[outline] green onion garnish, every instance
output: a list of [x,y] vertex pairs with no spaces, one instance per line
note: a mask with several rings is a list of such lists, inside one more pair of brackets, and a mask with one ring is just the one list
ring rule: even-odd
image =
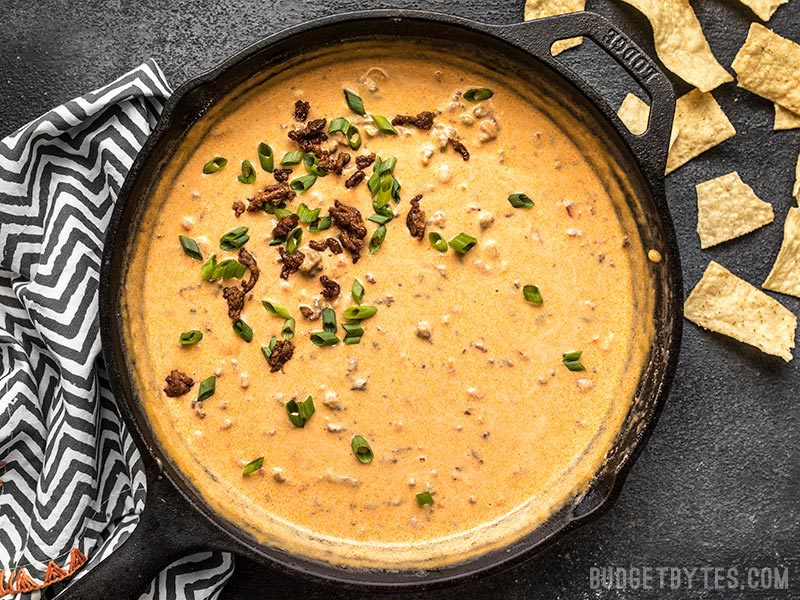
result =
[[328,171],[324,169],[319,167],[320,159],[313,154],[309,153],[304,156],[303,163],[309,173],[319,177],[323,177],[327,175]]
[[318,218],[318,219],[309,225],[309,231],[313,233],[326,230],[330,228],[332,224],[332,220],[330,216],[326,216]]
[[296,323],[293,317],[285,320],[282,328],[281,333],[284,339],[289,340],[293,338],[295,333],[295,329]]
[[291,318],[289,311],[284,306],[273,300],[265,299],[261,301],[263,306],[270,316],[284,318],[282,319],[287,319]]
[[297,193],[301,194],[308,190],[316,182],[317,176],[310,174],[293,179],[290,183],[290,188]]
[[431,245],[437,250],[442,253],[447,252],[448,246],[447,242],[439,232],[429,232],[428,239]]
[[362,99],[354,92],[346,88],[343,91],[348,107],[355,113],[362,116],[366,116],[366,113]]
[[298,216],[301,223],[311,224],[316,221],[319,215],[321,208],[311,209],[304,203],[301,203],[298,207],[296,212]]
[[355,435],[352,439],[351,443],[351,447],[356,457],[361,463],[366,464],[371,463],[373,459],[373,452],[365,438],[359,435]]
[[310,338],[312,343],[320,347],[326,347],[338,344],[340,340],[334,333],[322,330],[323,331],[318,331],[312,332]]
[[202,173],[207,174],[212,174],[217,172],[223,169],[227,164],[227,159],[223,157],[218,156],[207,162],[203,167]]
[[255,459],[246,465],[245,466],[242,473],[244,477],[245,476],[249,475],[261,469],[264,461],[264,456]]
[[241,166],[241,173],[238,177],[238,180],[242,183],[247,184],[251,184],[255,183],[256,179],[256,172],[254,168],[249,160],[243,160]]
[[225,259],[218,263],[216,261],[216,255],[212,255],[210,259],[203,264],[201,268],[201,279],[204,281],[214,281],[221,279],[241,278],[247,269],[246,266],[233,259]]
[[367,305],[360,305],[356,306],[350,306],[343,311],[343,317],[348,320],[355,321],[360,321],[368,319],[375,315],[378,309],[376,307]]
[[430,492],[426,491],[416,494],[416,499],[419,506],[432,505],[434,502],[433,498]]
[[471,88],[464,92],[463,97],[467,100],[472,102],[476,102],[489,99],[493,96],[493,90],[486,88]]
[[543,300],[542,296],[538,287],[534,285],[525,285],[523,288],[523,295],[526,301],[530,303],[535,305],[539,305],[543,304]]
[[573,350],[564,353],[562,359],[563,364],[571,371],[585,371],[586,369],[584,365],[580,362],[580,358],[582,354],[582,351]]
[[280,219],[284,218],[293,214],[292,211],[282,207],[276,207],[273,214],[279,219]]
[[365,293],[365,289],[362,283],[358,279],[354,279],[351,289],[351,294],[354,300],[357,304],[361,304]]
[[477,239],[463,232],[461,232],[449,242],[449,246],[461,254],[465,254],[471,250],[477,243]]
[[387,229],[384,225],[380,225],[374,232],[369,242],[369,248],[370,254],[374,254],[378,252],[384,241],[387,233]]
[[215,391],[216,380],[216,376],[212,375],[201,382],[198,390],[198,394],[197,401],[203,401],[214,395]]
[[380,115],[374,114],[370,114],[371,117],[374,123],[380,132],[392,135],[397,135],[397,132],[388,119]]
[[297,401],[291,400],[285,405],[288,416],[290,420],[295,427],[302,428],[315,412],[315,409],[312,397],[309,395],[306,400],[298,403]]
[[359,344],[363,335],[364,330],[359,323],[344,323],[342,326],[346,333],[343,342],[346,345]]
[[383,210],[391,214],[386,215],[377,213],[370,216],[367,220],[375,223],[380,225],[384,225],[389,222],[393,219],[393,213],[389,207],[388,211]]
[[270,342],[268,346],[261,346],[261,351],[264,358],[268,361],[277,342],[277,337],[272,335]]
[[194,239],[181,235],[179,235],[179,240],[183,249],[185,254],[192,258],[196,260],[203,260],[202,254],[197,244]]
[[248,343],[252,341],[253,337],[253,332],[250,326],[240,318],[235,322],[234,322],[232,327],[234,332],[241,338]]
[[534,202],[526,195],[523,193],[516,193],[508,196],[508,200],[511,205],[515,208],[530,208],[534,206]]
[[258,145],[258,156],[261,167],[263,170],[271,173],[274,169],[274,155],[273,151],[269,145],[263,142]]
[[341,132],[346,138],[351,149],[356,150],[360,148],[362,141],[358,128],[353,125],[345,118],[340,117],[331,121],[328,132],[330,134]]
[[290,254],[294,253],[298,248],[300,244],[302,239],[302,235],[303,231],[300,227],[296,227],[287,237],[286,246],[286,252]]
[[202,340],[203,336],[202,332],[198,330],[190,330],[180,334],[180,344],[184,346],[189,345],[193,345],[197,343]]
[[295,150],[286,153],[282,159],[280,164],[283,166],[288,165],[294,165],[298,164],[303,160],[305,152],[301,150]]
[[232,251],[240,248],[245,245],[250,238],[247,227],[240,226],[226,233],[220,240],[220,248],[227,251]]
[[322,316],[323,330],[335,334],[337,331],[337,324],[336,315],[334,310],[328,307],[327,307],[322,310]]

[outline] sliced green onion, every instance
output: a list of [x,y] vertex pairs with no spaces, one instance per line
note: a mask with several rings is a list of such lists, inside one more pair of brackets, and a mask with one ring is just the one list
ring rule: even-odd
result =
[[397,135],[397,131],[392,125],[390,121],[385,117],[375,114],[370,114],[371,117],[374,123],[380,132],[392,135]]
[[543,305],[543,300],[542,296],[538,287],[534,285],[525,285],[523,288],[523,295],[526,301],[532,304],[537,305]]
[[471,88],[464,92],[463,97],[467,100],[472,102],[476,102],[488,99],[492,97],[494,93],[491,89],[485,88]]
[[317,220],[321,209],[319,208],[314,209],[310,209],[305,203],[301,203],[298,207],[296,212],[298,216],[301,223],[310,224]]
[[318,331],[312,332],[310,338],[312,343],[320,347],[326,347],[338,344],[340,340],[334,333],[322,330],[323,331]]
[[282,319],[287,319],[291,318],[289,311],[284,306],[277,302],[273,300],[269,299],[265,299],[261,301],[263,306],[270,316],[284,318]]
[[261,142],[258,147],[258,156],[261,167],[264,171],[272,173],[274,169],[274,154],[272,148],[268,144]]
[[287,237],[286,246],[286,252],[290,254],[294,253],[298,248],[301,242],[302,238],[303,231],[300,227],[296,227],[295,229],[291,231]]
[[434,502],[433,498],[430,492],[426,491],[416,494],[416,499],[419,506],[432,505]]
[[202,172],[205,174],[212,174],[217,172],[221,170],[226,166],[228,162],[226,158],[218,156],[204,164]]
[[247,269],[246,266],[233,259],[225,259],[217,264],[216,259],[216,255],[212,255],[210,259],[205,262],[201,268],[201,277],[203,281],[215,281],[221,279],[242,278]]
[[296,323],[295,319],[291,318],[285,320],[282,328],[281,333],[284,339],[289,340],[293,338],[295,333],[295,329]]
[[[263,209],[265,213],[274,215],[281,211],[285,211],[285,202],[277,206],[267,203],[264,205]],[[290,214],[291,214],[291,211],[286,211]]]
[[353,125],[344,117],[340,117],[331,121],[328,132],[330,134],[341,132],[346,138],[351,149],[356,150],[360,148],[362,141],[358,128]]
[[198,330],[190,330],[180,334],[180,344],[184,346],[189,345],[193,345],[197,343],[202,340],[203,336],[202,332]]
[[393,212],[389,208],[390,215],[380,214],[376,213],[367,218],[367,220],[375,223],[380,225],[384,225],[389,222],[393,219]]
[[317,176],[310,174],[293,179],[290,183],[290,188],[297,193],[301,194],[308,190],[316,182]]
[[428,239],[431,245],[437,250],[442,253],[447,252],[448,246],[447,242],[439,232],[429,232]]
[[534,206],[534,202],[524,193],[516,193],[508,196],[508,200],[511,205],[515,208],[530,208]]
[[269,361],[271,355],[274,348],[277,343],[277,337],[272,335],[270,342],[268,346],[261,346],[261,350],[263,357],[264,355],[265,360]]
[[364,330],[359,323],[344,323],[342,326],[346,333],[343,342],[346,345],[358,344],[361,340]]
[[302,428],[315,412],[315,408],[312,397],[309,395],[305,401],[299,402],[292,400],[286,403],[285,407],[290,420],[295,427]]
[[348,320],[355,321],[360,321],[368,319],[375,315],[378,309],[376,307],[367,305],[360,305],[356,306],[350,306],[343,311],[343,317]]
[[242,183],[247,184],[251,184],[255,183],[256,179],[256,172],[254,168],[249,160],[243,160],[241,166],[241,173],[238,177],[238,180]]
[[463,232],[461,232],[449,242],[449,246],[461,254],[465,254],[471,250],[477,243],[477,239]]
[[327,175],[328,171],[320,167],[319,166],[320,159],[313,154],[309,153],[304,156],[303,163],[309,173],[319,177],[323,177]]
[[288,165],[295,165],[301,163],[304,157],[304,151],[300,150],[295,150],[286,153],[282,159],[280,164],[283,166]]
[[355,435],[352,439],[351,443],[351,447],[355,456],[361,463],[366,464],[371,463],[373,459],[373,451],[365,438],[359,435]]
[[253,337],[253,332],[250,326],[240,318],[235,322],[234,322],[232,327],[234,332],[241,338],[248,343],[252,341]]
[[232,251],[240,248],[245,245],[250,238],[247,227],[240,226],[226,233],[220,240],[220,248],[227,251]]
[[370,254],[374,254],[378,252],[384,241],[387,233],[387,229],[384,225],[380,225],[374,232],[369,242],[369,248]]
[[216,379],[217,379],[215,375],[212,375],[201,382],[199,386],[197,401],[203,401],[214,395],[215,391]]
[[580,362],[580,358],[582,354],[582,351],[573,350],[564,353],[562,359],[563,364],[571,371],[585,371],[586,369],[584,365]]
[[362,99],[354,92],[346,88],[343,91],[348,107],[355,113],[362,116],[366,116],[366,113]]
[[332,219],[328,216],[324,216],[317,219],[317,220],[310,224],[309,231],[314,233],[326,230],[330,228],[332,224]]
[[351,289],[351,294],[354,300],[357,304],[361,304],[365,293],[365,289],[362,283],[358,279],[354,279]]
[[192,258],[196,260],[203,260],[202,254],[197,244],[194,239],[181,235],[179,235],[179,240],[183,249],[185,254]]
[[259,470],[263,467],[264,457],[262,456],[255,459],[246,465],[243,469],[242,475],[245,476],[249,475]]
[[280,207],[276,207],[274,212],[273,214],[279,219],[280,219],[284,218],[293,214],[292,211],[285,208]]
[[336,315],[334,310],[328,307],[327,307],[322,310],[322,316],[323,330],[335,334],[337,331],[337,324]]

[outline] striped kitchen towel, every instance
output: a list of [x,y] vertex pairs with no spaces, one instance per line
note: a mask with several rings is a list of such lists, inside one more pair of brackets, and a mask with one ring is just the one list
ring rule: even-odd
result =
[[[98,321],[98,279],[105,232],[119,189],[139,149],[154,126],[170,90],[158,66],[150,60],[111,83],[54,109],[0,141],[0,440],[0,597],[47,598],[49,585],[68,578],[86,562],[99,561],[121,543],[136,524],[144,503],[146,483],[138,451],[122,422],[101,362]],[[174,562],[154,581],[144,598],[216,598],[234,568],[231,555],[204,553]]]

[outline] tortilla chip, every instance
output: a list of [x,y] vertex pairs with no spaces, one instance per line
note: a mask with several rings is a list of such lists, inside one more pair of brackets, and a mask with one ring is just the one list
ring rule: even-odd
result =
[[786,130],[800,128],[800,115],[790,111],[778,104],[774,104],[775,113],[774,122],[774,130]]
[[736,131],[714,98],[710,93],[703,93],[696,89],[677,99],[675,118],[673,124],[671,144],[667,161],[666,174],[670,173],[690,160],[735,135]]
[[784,235],[782,244],[771,271],[763,284],[764,288],[785,294],[800,297],[800,208],[794,207],[789,210],[784,227]]
[[795,113],[800,114],[800,45],[773,32],[762,25],[752,22],[747,37],[731,65],[737,74],[739,86],[774,102]]
[[732,81],[732,77],[715,58],[704,35],[700,24],[688,0],[623,0],[645,15],[653,28],[656,52],[664,65],[671,71],[701,91],[707,92],[728,81]]
[[773,221],[774,217],[772,205],[759,199],[750,186],[744,183],[736,171],[696,185],[698,209],[698,218],[697,229],[702,249],[707,248],[749,233]]
[[786,4],[789,0],[740,0],[741,3],[747,6],[763,21],[768,21],[780,5]]
[[[527,21],[552,16],[581,11],[585,10],[585,0],[527,0],[525,5],[524,14],[524,19]],[[577,37],[557,41],[552,45],[551,50],[552,55],[555,56],[567,49],[573,47],[580,45],[583,41],[583,37]]]
[[650,109],[649,105],[643,101],[637,96],[629,92],[624,99],[617,112],[620,119],[633,135],[640,135],[646,131],[648,125]]
[[800,204],[800,155],[798,155],[795,172],[795,182],[793,186],[792,194]]
[[756,347],[766,353],[782,357],[787,362],[792,359],[791,350],[794,346],[797,319],[794,314],[774,299],[745,281],[739,278],[713,260],[708,266],[703,276],[685,301],[684,308],[685,317],[703,328],[723,334]]

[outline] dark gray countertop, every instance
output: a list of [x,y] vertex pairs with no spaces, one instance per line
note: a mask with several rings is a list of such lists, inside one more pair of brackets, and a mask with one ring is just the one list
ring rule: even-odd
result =
[[[563,540],[547,554],[515,570],[457,590],[427,594],[426,598],[632,598],[800,598],[800,399],[800,375],[796,360],[789,364],[687,324],[678,374],[668,404],[653,436],[637,462],[616,505],[609,513]],[[494,23],[520,21],[524,0],[498,0],[361,2],[336,0],[322,4],[285,1],[257,3],[238,0],[153,2],[38,0],[33,3],[4,3],[0,25],[0,135],[5,135],[51,107],[106,82],[148,58],[155,57],[174,87],[244,46],[283,27],[326,14],[366,8],[424,8]],[[783,221],[790,205],[794,166],[800,146],[800,131],[772,132],[772,105],[728,83],[714,92],[739,134],[668,177],[667,188],[679,240],[687,291],[696,283],[711,258],[758,286],[764,280],[780,245]],[[641,592],[591,590],[589,583],[590,566],[790,566],[790,590],[708,592],[698,588]],[[695,183],[735,170],[776,210],[775,223],[742,238],[701,253],[697,237]],[[697,0],[693,3],[719,61],[729,66],[754,16],[735,0]],[[265,586],[263,568],[241,561],[222,598],[341,598],[353,595],[280,578]],[[652,53],[651,27],[635,10],[609,0],[588,0],[589,8],[610,17]],[[616,105],[626,92],[607,68],[596,63],[589,47],[562,56],[598,82]],[[800,42],[800,1],[781,7],[768,25],[779,33]],[[778,299],[796,313],[800,313],[800,300],[780,295]],[[689,88],[675,79],[680,94]]]

